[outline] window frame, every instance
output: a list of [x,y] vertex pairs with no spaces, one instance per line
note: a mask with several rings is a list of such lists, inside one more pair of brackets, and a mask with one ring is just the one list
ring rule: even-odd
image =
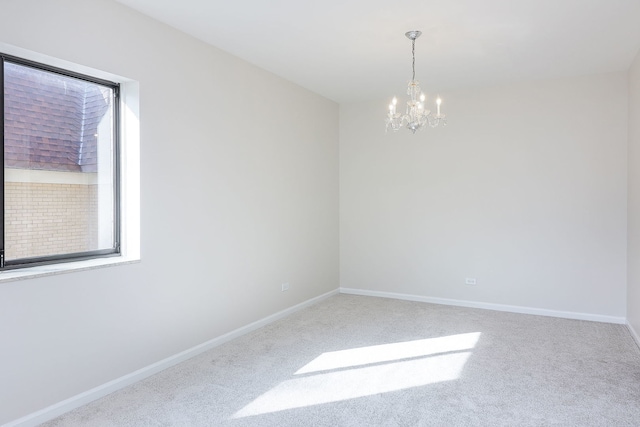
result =
[[[98,258],[117,257],[122,255],[121,244],[122,240],[121,207],[121,130],[121,102],[120,83],[105,79],[34,61],[0,52],[0,113],[0,141],[2,152],[2,166],[0,174],[2,185],[0,185],[0,271],[12,270],[30,267],[85,260]],[[5,255],[5,156],[4,152],[5,140],[5,78],[4,74],[5,62],[28,67],[108,87],[113,90],[112,156],[113,168],[113,234],[113,248],[62,254],[23,258],[7,261]]]

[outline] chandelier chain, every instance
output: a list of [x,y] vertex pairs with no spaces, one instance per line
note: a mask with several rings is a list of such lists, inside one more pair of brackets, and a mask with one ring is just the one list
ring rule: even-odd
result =
[[412,41],[412,59],[413,57],[412,64],[412,81],[415,81],[415,37]]

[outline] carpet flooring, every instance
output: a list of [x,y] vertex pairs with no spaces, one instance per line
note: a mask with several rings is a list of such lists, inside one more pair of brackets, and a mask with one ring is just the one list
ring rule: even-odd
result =
[[351,295],[337,295],[207,352],[48,422],[46,426],[440,426],[640,426],[640,351],[626,326]]

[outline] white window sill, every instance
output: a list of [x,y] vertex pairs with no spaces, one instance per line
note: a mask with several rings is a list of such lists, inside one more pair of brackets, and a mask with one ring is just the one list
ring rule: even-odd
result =
[[48,276],[80,271],[90,270],[113,266],[131,264],[140,262],[140,258],[110,257],[108,258],[102,258],[54,264],[29,267],[21,269],[0,271],[0,283],[5,282],[30,279],[38,277]]

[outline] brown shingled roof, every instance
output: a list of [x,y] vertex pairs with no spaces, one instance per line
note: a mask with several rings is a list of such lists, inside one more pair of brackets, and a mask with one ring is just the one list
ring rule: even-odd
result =
[[5,62],[5,167],[28,169],[95,172],[97,168],[97,132],[98,126],[109,107],[110,98],[103,95],[102,88],[96,84],[32,68]]

